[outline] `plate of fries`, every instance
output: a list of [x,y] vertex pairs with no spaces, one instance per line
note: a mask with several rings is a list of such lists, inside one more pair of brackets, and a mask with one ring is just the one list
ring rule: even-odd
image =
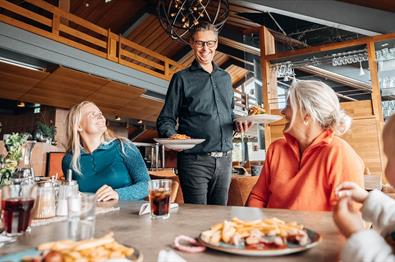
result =
[[143,255],[136,248],[118,243],[113,237],[113,233],[109,233],[103,237],[94,239],[82,240],[81,241],[65,240],[55,241],[38,245],[37,250],[43,254],[39,257],[27,257],[23,258],[23,261],[62,261],[66,262],[81,261],[128,261],[139,262],[143,261]]
[[277,256],[300,252],[310,249],[317,245],[321,242],[322,238],[319,234],[311,230],[296,222],[290,222],[288,223],[277,218],[273,218],[253,221],[243,221],[236,217],[229,221],[226,220],[222,223],[215,224],[208,230],[201,233],[199,237],[199,241],[208,248],[238,255],[257,256]]
[[192,138],[185,139],[163,138],[154,138],[154,140],[160,144],[164,145],[166,148],[174,150],[185,150],[190,149],[199,144],[205,141],[205,139],[190,139]]

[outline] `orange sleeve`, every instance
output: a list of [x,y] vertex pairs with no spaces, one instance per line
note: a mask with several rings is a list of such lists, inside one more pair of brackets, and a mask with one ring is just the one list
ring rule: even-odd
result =
[[353,182],[364,188],[364,164],[362,160],[359,156],[353,149],[351,146],[348,145],[342,150],[334,153],[331,162],[331,171],[328,177],[328,183],[330,195],[330,204],[332,208],[336,205],[338,201],[335,190],[336,186],[343,182],[348,181]]
[[269,199],[270,171],[270,158],[273,151],[271,146],[270,146],[266,155],[265,163],[257,182],[250,193],[247,201],[246,206],[253,207],[263,208],[266,207]]

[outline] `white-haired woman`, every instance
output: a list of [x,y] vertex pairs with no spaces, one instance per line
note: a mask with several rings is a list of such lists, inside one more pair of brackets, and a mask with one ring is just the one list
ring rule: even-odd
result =
[[66,174],[69,168],[73,173],[73,179],[77,180],[80,191],[95,193],[98,201],[119,200],[137,200],[145,198],[148,194],[148,183],[149,179],[148,172],[139,150],[126,138],[118,138],[108,132],[106,125],[106,121],[100,109],[93,103],[88,101],[84,101],[74,106],[70,111],[67,117],[67,153],[64,157],[62,163],[63,172]]
[[284,131],[284,137],[273,142],[269,147],[267,151],[265,163],[260,176],[249,197],[246,205],[254,207],[284,208],[289,209],[327,211],[332,210],[337,201],[334,188],[343,181],[352,181],[363,187],[363,177],[364,165],[362,160],[348,143],[337,136],[346,132],[351,124],[351,118],[342,111],[336,94],[328,85],[318,81],[299,80],[294,82],[289,90],[287,104],[282,113],[287,121]]

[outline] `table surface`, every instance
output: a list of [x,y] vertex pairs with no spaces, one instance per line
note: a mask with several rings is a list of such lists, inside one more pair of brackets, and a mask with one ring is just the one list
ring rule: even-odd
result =
[[[332,220],[332,212],[307,212],[276,209],[262,209],[242,207],[209,206],[185,204],[180,206],[177,210],[173,210],[169,219],[165,220],[151,220],[149,215],[138,216],[138,211],[142,202],[121,202],[119,211],[104,214],[96,216],[96,237],[100,237],[111,231],[115,233],[115,239],[119,242],[131,245],[140,250],[144,256],[144,261],[157,261],[158,252],[162,249],[171,248],[174,238],[181,234],[196,237],[203,231],[208,229],[213,224],[235,217],[248,220],[275,217],[287,221],[296,221],[321,234],[323,240],[319,245],[305,252],[284,256],[266,258],[271,260],[286,261],[333,261],[338,260],[339,253],[346,240],[338,232]],[[19,238],[18,241],[0,248],[0,256],[36,246],[41,243],[67,238],[67,222],[60,222],[32,228],[32,231]],[[262,260],[262,257],[242,257],[211,250],[205,252],[192,254],[177,252],[188,261],[242,261],[255,261]]]

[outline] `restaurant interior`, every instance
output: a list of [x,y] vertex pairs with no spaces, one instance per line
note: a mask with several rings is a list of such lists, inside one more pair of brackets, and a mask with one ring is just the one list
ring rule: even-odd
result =
[[[176,153],[155,141],[159,136],[156,126],[156,120],[164,104],[167,88],[174,73],[190,66],[194,57],[187,39],[178,30],[188,31],[190,26],[187,20],[183,28],[173,28],[168,19],[177,15],[162,6],[171,1],[146,0],[0,0],[0,139],[15,133],[29,133],[37,142],[32,149],[30,162],[35,176],[64,178],[61,163],[66,150],[66,117],[71,107],[85,100],[94,102],[104,113],[107,127],[117,135],[130,139],[140,150],[152,179],[169,179],[173,181],[171,200],[180,205],[178,213],[183,210],[183,196],[177,175]],[[235,116],[244,116],[252,106],[263,106],[266,114],[279,115],[286,104],[287,92],[294,79],[323,81],[335,91],[343,109],[352,117],[352,128],[342,138],[349,143],[365,163],[365,190],[380,190],[391,196],[395,191],[388,183],[384,175],[387,160],[383,151],[382,131],[386,120],[395,110],[395,2],[383,0],[296,1],[220,0],[202,0],[209,13],[217,8],[221,13],[218,19],[221,26],[214,62],[230,74],[234,93]],[[282,136],[286,120],[253,125],[247,132],[233,136],[232,177],[227,204],[235,209],[207,207],[200,215],[197,207],[190,207],[178,218],[174,214],[169,220],[169,231],[175,232],[182,227],[187,235],[196,236],[196,231],[209,227],[214,219],[202,213],[222,212],[224,218],[238,215],[255,217],[254,211],[248,215],[242,210],[264,164],[267,149],[271,143]],[[104,236],[110,227],[115,233],[115,239],[126,241],[143,253],[146,261],[155,261],[159,251],[169,248],[176,233],[163,233],[163,225],[145,222],[131,212],[120,215],[120,221],[112,221],[111,212],[96,217],[96,236]],[[336,259],[345,240],[338,234],[332,221],[330,214],[284,213],[269,210],[268,216],[278,216],[284,219],[299,220],[314,228],[314,221],[323,221],[319,229],[324,241],[319,246],[302,255],[282,257],[286,260],[311,260]],[[0,247],[0,256],[45,242],[61,239],[68,232],[54,233],[57,223],[43,226],[44,237],[33,232],[7,251]],[[217,261],[228,260],[241,261],[239,256],[226,256],[219,252],[210,251],[201,255],[178,253],[188,261]],[[134,223],[139,226],[132,234],[137,236],[129,240],[122,223]],[[189,217],[206,219],[207,225],[190,225],[181,221]],[[0,155],[6,155],[5,142],[0,142]],[[164,234],[154,243],[156,229]]]

